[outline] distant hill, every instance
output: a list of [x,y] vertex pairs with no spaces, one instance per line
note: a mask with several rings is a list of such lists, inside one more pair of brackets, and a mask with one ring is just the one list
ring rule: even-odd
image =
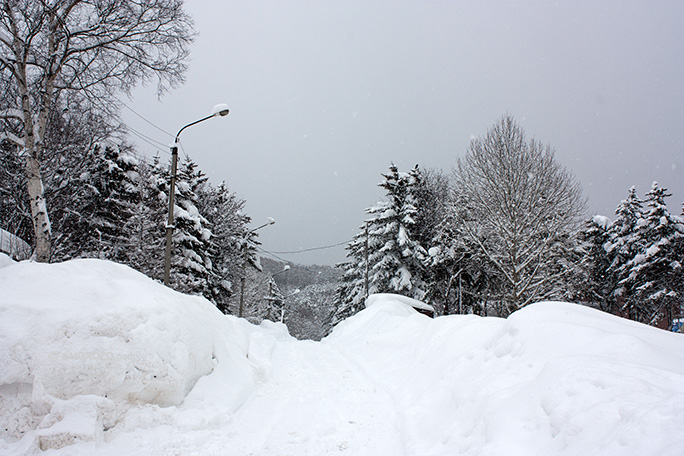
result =
[[[343,274],[342,270],[330,266],[308,265],[302,265],[277,261],[261,257],[261,263],[264,272],[271,275],[275,274],[274,279],[285,298],[285,306],[284,321],[287,325],[291,335],[300,339],[308,339],[319,340],[330,331],[330,315],[335,305],[335,292]],[[290,268],[286,272],[282,272],[287,264]]]
[[[286,294],[296,289],[302,290],[310,285],[337,284],[341,279],[343,273],[341,269],[330,266],[312,265],[302,265],[295,263],[289,263],[273,260],[268,258],[262,257],[261,262],[264,271],[272,275],[278,273],[274,279],[282,292]],[[279,273],[284,270],[286,264],[291,268],[286,272]]]

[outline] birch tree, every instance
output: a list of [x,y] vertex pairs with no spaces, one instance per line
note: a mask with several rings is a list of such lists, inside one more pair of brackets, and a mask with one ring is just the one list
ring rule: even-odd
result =
[[121,91],[127,92],[139,82],[156,78],[159,93],[182,82],[188,48],[193,36],[191,19],[183,12],[181,0],[2,0],[0,4],[0,70],[3,99],[0,108],[0,119],[3,123],[2,138],[12,141],[22,149],[36,245],[36,260],[49,262],[51,246],[51,231],[42,177],[48,117],[60,98],[74,92],[89,100],[91,109],[115,115],[118,104],[114,95]]
[[537,300],[551,297],[568,268],[552,271],[546,265],[557,257],[559,243],[578,227],[585,206],[580,187],[572,174],[555,160],[553,149],[534,140],[527,141],[524,132],[511,116],[504,116],[483,137],[472,140],[466,156],[458,161],[455,173],[455,190],[460,201],[465,201],[464,207],[458,207],[464,234],[474,242],[501,277],[503,286],[500,298],[509,313]]

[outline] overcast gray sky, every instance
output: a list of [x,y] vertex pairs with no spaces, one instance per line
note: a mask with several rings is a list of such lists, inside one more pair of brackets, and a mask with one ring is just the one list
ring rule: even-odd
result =
[[[246,209],[256,226],[272,216],[278,222],[259,231],[264,250],[274,252],[293,251],[341,243],[354,237],[365,217],[364,209],[383,197],[378,185],[392,161],[405,171],[416,164],[449,170],[465,152],[472,137],[482,135],[506,112],[514,116],[529,136],[553,146],[557,159],[575,174],[585,190],[591,212],[610,216],[633,184],[642,196],[655,179],[675,195],[667,201],[671,211],[680,213],[684,191],[684,1],[465,1],[287,0],[229,1],[189,0],[185,9],[194,19],[199,35],[192,48],[186,84],[157,100],[154,87],[140,88],[126,104],[149,121],[174,135],[184,125],[208,114],[215,104],[226,102],[231,110],[229,117],[211,120],[182,132],[181,145],[217,185],[221,181],[247,201]],[[329,264],[345,260],[344,247],[278,256],[295,262]],[[134,129],[165,145],[173,140],[124,107],[124,121]],[[153,156],[159,149],[131,135],[142,155]]]

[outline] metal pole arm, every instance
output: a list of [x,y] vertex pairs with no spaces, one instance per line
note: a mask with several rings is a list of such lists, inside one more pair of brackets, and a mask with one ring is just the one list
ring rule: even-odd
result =
[[203,118],[186,125],[179,130],[175,138],[175,143],[176,145],[179,141],[179,137],[182,131],[189,127],[209,119],[215,117],[215,114],[213,114]]

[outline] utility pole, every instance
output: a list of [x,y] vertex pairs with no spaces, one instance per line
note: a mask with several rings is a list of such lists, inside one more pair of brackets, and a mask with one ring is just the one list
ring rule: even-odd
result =
[[368,221],[366,221],[365,226],[365,295],[367,299],[369,295],[369,240]]
[[168,218],[166,228],[165,268],[164,271],[164,285],[168,286],[170,277],[170,269],[171,251],[173,231],[175,227],[174,224],[174,209],[175,187],[177,169],[178,147],[178,136],[176,136],[175,142],[171,148],[172,156],[172,161],[169,194],[169,201]]
[[250,235],[254,233],[258,230],[266,226],[275,224],[275,220],[270,217],[267,220],[267,222],[253,229],[246,233],[245,237],[245,241],[243,245],[243,252],[242,273],[240,285],[240,297],[238,313],[238,317],[243,317],[245,288],[246,277],[248,258],[248,246]]
[[243,314],[244,304],[245,284],[246,278],[247,253],[247,243],[245,242],[243,249],[243,256],[242,271],[240,283],[240,297],[238,313],[238,317],[242,318]]

